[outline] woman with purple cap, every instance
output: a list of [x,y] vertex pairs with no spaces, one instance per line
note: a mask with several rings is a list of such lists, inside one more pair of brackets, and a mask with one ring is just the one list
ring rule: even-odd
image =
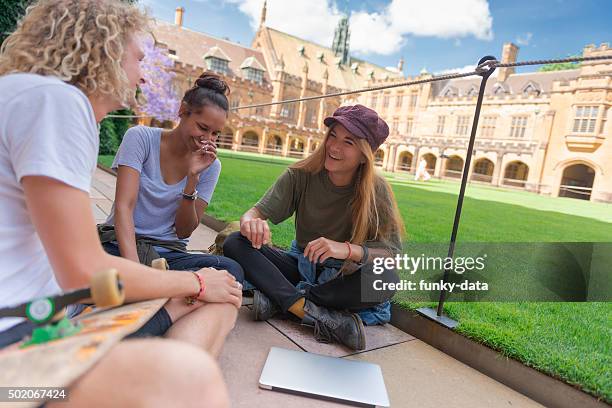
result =
[[[287,312],[301,319],[303,324],[314,326],[317,341],[338,341],[355,350],[365,349],[364,324],[379,324],[389,320],[389,301],[395,291],[373,289],[389,287],[385,283],[398,282],[395,270],[374,271],[373,260],[379,257],[394,257],[401,249],[401,238],[404,228],[392,190],[384,178],[376,174],[374,168],[374,153],[389,135],[389,127],[376,112],[362,105],[339,107],[324,123],[329,128],[324,143],[309,157],[290,166],[258,202],[240,218],[240,231],[227,237],[223,249],[225,255],[238,261],[244,269],[246,279],[256,287],[253,308],[256,320],[267,320],[279,311]],[[271,235],[266,219],[278,224],[295,214],[296,238],[290,250],[284,251],[269,246]]]

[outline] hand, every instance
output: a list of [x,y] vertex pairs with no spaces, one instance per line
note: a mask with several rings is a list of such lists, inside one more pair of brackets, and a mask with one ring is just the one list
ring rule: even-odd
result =
[[216,145],[211,141],[201,141],[199,144],[200,148],[196,151],[192,151],[189,160],[189,174],[195,176],[199,176],[199,174],[211,165],[217,158],[216,153]]
[[260,249],[262,245],[268,244],[271,240],[271,233],[267,222],[259,218],[253,218],[249,220],[242,221],[240,225],[240,231],[242,235],[251,241],[253,248]]
[[234,279],[236,278],[225,270],[219,270],[211,268],[202,268],[197,273],[202,279],[205,285],[205,289],[202,296],[199,297],[198,300],[211,303],[230,303],[239,308],[242,306],[242,285]]
[[312,262],[322,263],[329,258],[343,259],[347,259],[349,255],[349,249],[346,243],[342,242],[338,242],[322,237],[319,238],[308,243],[304,251],[304,256],[308,258]]

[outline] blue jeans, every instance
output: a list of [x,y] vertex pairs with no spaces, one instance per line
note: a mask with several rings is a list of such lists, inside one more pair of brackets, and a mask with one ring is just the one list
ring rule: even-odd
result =
[[365,264],[357,271],[349,275],[339,274],[342,260],[328,259],[322,264],[313,265],[303,255],[296,245],[288,252],[266,245],[259,249],[253,248],[252,243],[238,232],[234,232],[226,238],[223,249],[226,255],[235,259],[244,267],[247,280],[267,296],[285,312],[299,299],[304,297],[317,305],[339,310],[348,310],[359,314],[363,321],[368,325],[383,324],[390,320],[390,300],[395,292],[391,290],[373,291],[371,282],[376,278],[386,282],[398,282],[399,278],[395,270],[387,269],[380,275],[373,274],[373,263]]
[[[177,251],[171,251],[167,252],[161,252],[159,255],[167,260],[170,269],[182,271],[196,271],[202,268],[208,267],[220,270],[226,270],[236,278],[236,280],[242,284],[244,280],[244,272],[240,264],[234,260],[226,257],[203,253],[185,253]],[[110,243],[104,243],[103,246],[106,252],[112,255],[120,256],[120,252],[117,245]]]

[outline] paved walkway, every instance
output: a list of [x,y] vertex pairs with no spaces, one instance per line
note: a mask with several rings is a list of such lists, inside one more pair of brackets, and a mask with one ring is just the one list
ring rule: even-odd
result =
[[[228,338],[219,361],[229,387],[233,407],[287,407],[292,408],[321,407],[341,407],[346,405],[264,390],[258,388],[258,380],[270,347],[274,346],[375,363],[381,366],[392,407],[435,407],[446,406],[458,408],[493,407],[541,407],[541,405],[413,337],[389,325],[367,328],[368,349],[357,354],[341,346],[317,343],[309,330],[291,322],[275,318],[267,322],[253,322],[250,316],[249,299],[245,299],[235,328]],[[91,197],[92,208],[97,222],[105,221],[114,201],[115,177],[98,169],[95,176]],[[207,249],[214,240],[215,232],[201,224],[193,234],[189,247],[190,251]]]

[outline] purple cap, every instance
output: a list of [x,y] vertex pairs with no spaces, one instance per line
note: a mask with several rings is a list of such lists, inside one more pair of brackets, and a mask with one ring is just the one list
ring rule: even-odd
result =
[[389,128],[386,122],[378,116],[377,112],[362,105],[358,104],[353,106],[343,106],[338,108],[331,116],[324,119],[324,123],[327,127],[331,127],[337,123],[343,125],[352,135],[366,140],[371,147],[374,153],[381,144],[385,141],[389,134]]

